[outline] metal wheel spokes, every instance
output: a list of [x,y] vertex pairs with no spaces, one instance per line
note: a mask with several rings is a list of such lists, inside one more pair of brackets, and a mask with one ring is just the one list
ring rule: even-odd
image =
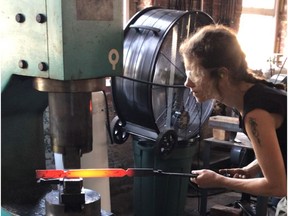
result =
[[123,126],[123,124],[117,115],[112,121],[111,124],[112,138],[114,143],[118,144],[122,144],[128,139],[129,135],[129,132],[128,134]]
[[176,146],[178,141],[178,137],[176,132],[174,130],[170,129],[159,134],[159,135],[156,141],[156,152],[161,158],[166,159],[170,156],[173,150]]

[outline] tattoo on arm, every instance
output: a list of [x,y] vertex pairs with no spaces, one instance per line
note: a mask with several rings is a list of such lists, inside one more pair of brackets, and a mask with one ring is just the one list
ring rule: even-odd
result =
[[259,131],[257,129],[258,124],[257,123],[255,119],[253,118],[249,118],[249,124],[250,124],[253,136],[255,137],[259,145],[261,145],[261,141],[259,135]]

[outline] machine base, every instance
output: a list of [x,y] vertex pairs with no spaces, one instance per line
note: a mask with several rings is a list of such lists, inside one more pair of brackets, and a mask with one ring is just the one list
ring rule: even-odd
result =
[[[56,207],[52,207],[52,205],[51,200],[55,200],[53,201],[54,203],[57,198],[59,193],[59,191],[54,190],[46,194],[46,195],[39,199],[39,202],[32,204],[3,204],[2,207],[1,211],[6,213],[2,215],[9,216],[17,216],[19,215],[24,216],[28,216],[35,215],[42,216],[55,215],[53,216],[62,215],[77,216],[79,215],[84,216],[88,215],[103,216],[114,216],[114,214],[110,212],[106,212],[105,210],[100,209],[100,200],[97,199],[100,197],[99,194],[94,191],[86,189],[84,189],[85,191],[86,197],[86,202],[89,207],[84,207],[86,208],[85,213],[83,212],[79,213],[71,214],[71,212],[68,214],[61,213],[61,208],[64,208],[62,207]],[[88,214],[88,209],[91,210],[94,208],[91,206],[97,206],[98,210],[97,210],[92,214]],[[48,203],[49,201],[51,206],[49,208],[50,213],[46,213],[47,209],[46,205],[47,207],[47,198],[48,196]],[[52,214],[53,210],[55,212]],[[51,213],[51,209],[53,209],[52,211]],[[57,215],[56,213],[57,210]]]

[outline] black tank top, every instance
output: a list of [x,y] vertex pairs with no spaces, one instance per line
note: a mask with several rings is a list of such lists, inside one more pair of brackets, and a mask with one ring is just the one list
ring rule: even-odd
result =
[[283,90],[276,89],[262,84],[255,84],[245,93],[244,98],[244,104],[243,115],[242,120],[240,117],[240,126],[243,130],[245,134],[247,134],[243,123],[243,119],[245,118],[246,114],[256,108],[265,110],[270,113],[274,113],[279,114],[285,118],[281,126],[276,130],[277,136],[286,170],[287,173],[287,92]]

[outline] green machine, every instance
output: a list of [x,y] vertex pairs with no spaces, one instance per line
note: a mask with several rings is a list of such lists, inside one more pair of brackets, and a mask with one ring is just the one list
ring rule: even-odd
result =
[[70,80],[87,79],[120,75],[122,74],[122,52],[123,36],[122,5],[122,1],[109,0],[107,1],[101,0],[93,2],[86,0],[75,0],[71,1],[67,0],[40,0],[30,1],[26,0],[18,1],[9,1],[1,0],[1,86],[3,90],[9,81],[12,74],[35,77],[40,77],[61,80]]
[[[122,1],[114,0],[100,0],[96,1],[82,0],[26,0],[16,1],[0,0],[0,22],[1,36],[0,41],[1,95],[1,189],[2,207],[9,211],[18,213],[14,206],[37,203],[42,194],[46,192],[46,188],[36,183],[35,170],[40,169],[45,169],[45,154],[43,132],[43,111],[49,106],[52,143],[53,151],[63,155],[64,168],[80,168],[80,158],[82,154],[90,152],[92,147],[91,93],[97,91],[103,91],[105,87],[105,77],[122,76],[123,66],[123,20]],[[27,215],[35,215],[26,209]],[[21,215],[25,215],[22,210]]]

